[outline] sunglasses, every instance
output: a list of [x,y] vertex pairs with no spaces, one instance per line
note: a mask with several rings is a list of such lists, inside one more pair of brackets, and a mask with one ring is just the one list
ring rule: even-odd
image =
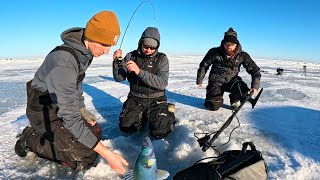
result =
[[142,45],[143,48],[146,49],[155,50],[157,48],[155,47]]

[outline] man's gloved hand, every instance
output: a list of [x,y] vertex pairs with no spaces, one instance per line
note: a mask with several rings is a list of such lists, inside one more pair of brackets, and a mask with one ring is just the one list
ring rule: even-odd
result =
[[96,123],[96,118],[93,114],[88,111],[87,111],[85,107],[84,107],[80,109],[80,111],[82,118],[92,126],[94,126]]

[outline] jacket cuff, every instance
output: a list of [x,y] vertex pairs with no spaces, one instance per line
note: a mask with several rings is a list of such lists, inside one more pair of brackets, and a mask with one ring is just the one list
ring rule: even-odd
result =
[[257,90],[259,90],[259,85],[257,84],[253,84],[252,87],[253,88]]
[[79,104],[79,109],[83,108],[84,107],[85,107],[84,101],[80,101]]
[[99,139],[98,139],[91,149],[93,150],[98,144],[100,141]]
[[80,141],[79,142],[83,144],[88,147],[88,148],[93,149],[95,148],[99,141],[99,140],[90,130],[90,134],[89,132],[86,137]]
[[140,71],[138,75],[137,76],[141,79],[144,77],[146,72],[145,71],[140,69]]

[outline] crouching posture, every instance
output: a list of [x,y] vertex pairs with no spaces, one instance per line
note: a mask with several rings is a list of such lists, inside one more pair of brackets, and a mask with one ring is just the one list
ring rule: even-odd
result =
[[[206,88],[206,97],[204,105],[207,109],[215,111],[219,109],[223,103],[223,96],[224,92],[230,92],[229,99],[230,97],[230,103],[234,109],[240,106],[246,95],[249,91],[256,95],[260,85],[260,68],[256,64],[250,57],[248,53],[244,52],[237,38],[237,34],[232,28],[228,28],[230,29],[224,34],[224,38],[221,43],[220,47],[213,48],[209,50],[201,62],[197,74],[197,82],[196,82],[199,87],[202,87],[202,82],[204,78],[209,67],[212,66],[209,76],[208,80],[208,84]],[[240,71],[241,64],[251,76],[252,78],[251,85],[250,90],[247,85],[238,75]]]
[[120,123],[119,124],[120,130],[124,132],[135,132],[140,130],[146,121],[148,121],[150,132],[151,135],[157,138],[161,138],[167,135],[171,130],[171,128],[175,121],[174,112],[170,108],[167,102],[167,98],[165,93],[165,89],[168,84],[169,68],[169,63],[165,54],[158,52],[158,49],[160,45],[160,35],[158,29],[153,27],[148,27],[143,33],[138,43],[138,49],[129,53],[121,60],[122,52],[121,48],[115,51],[113,57],[114,58],[113,65],[113,73],[114,79],[118,82],[124,81],[126,78],[130,84],[130,91],[127,99],[124,103],[119,119]]
[[113,170],[120,174],[126,173],[123,165],[127,165],[127,162],[119,155],[106,148],[101,142],[102,135],[101,130],[96,121],[95,116],[85,109],[82,87],[82,83],[85,73],[93,58],[109,53],[111,46],[115,45],[120,34],[120,27],[115,13],[108,11],[102,11],[91,18],[87,24],[86,28],[72,28],[62,33],[61,37],[64,44],[59,46],[49,53],[31,81],[27,83],[27,97],[28,97],[26,113],[31,125],[25,128],[15,146],[15,151],[19,156],[25,157],[29,149],[40,157],[54,161],[69,166],[72,170],[85,168],[94,162],[98,154],[105,158]]

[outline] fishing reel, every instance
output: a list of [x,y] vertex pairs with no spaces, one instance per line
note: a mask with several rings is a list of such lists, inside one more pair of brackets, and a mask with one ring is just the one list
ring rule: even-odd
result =
[[123,62],[123,58],[121,57],[116,57],[113,64],[115,66],[121,68],[123,67],[122,60]]
[[123,58],[121,57],[116,57],[116,61],[118,65],[122,63]]

